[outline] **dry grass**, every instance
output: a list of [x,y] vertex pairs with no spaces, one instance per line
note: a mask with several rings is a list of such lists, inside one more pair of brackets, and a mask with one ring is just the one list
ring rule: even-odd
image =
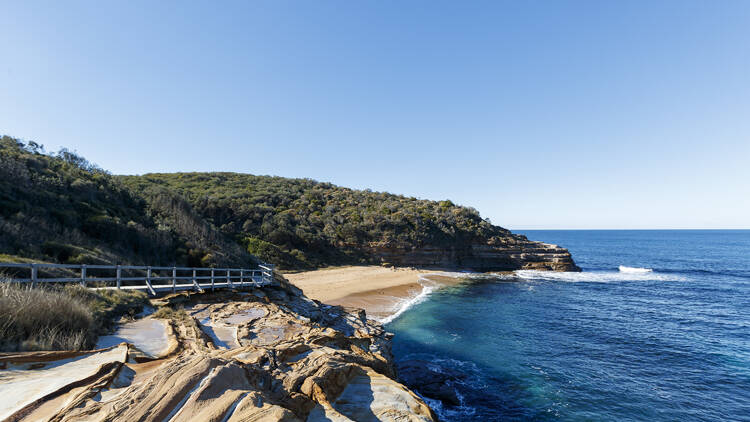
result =
[[174,309],[167,306],[163,306],[157,309],[151,317],[162,319],[181,321],[188,319],[190,317],[184,309]]
[[112,291],[100,292],[73,285],[52,287],[33,287],[0,280],[0,351],[43,350],[77,350],[90,348],[95,345],[97,337],[105,332],[114,325],[114,320],[120,316],[139,312],[147,301],[145,294],[138,292]]

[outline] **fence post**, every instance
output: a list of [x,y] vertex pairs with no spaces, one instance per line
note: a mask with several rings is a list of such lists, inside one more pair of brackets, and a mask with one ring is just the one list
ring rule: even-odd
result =
[[244,287],[244,269],[240,269],[240,286],[241,288]]
[[32,288],[34,287],[37,281],[37,265],[35,264],[31,264],[31,284]]
[[86,264],[82,264],[81,267],[81,285],[84,287],[86,287]]
[[227,281],[229,288],[233,288],[231,277],[231,270],[229,269],[227,269],[226,273]]
[[147,287],[149,291],[152,295],[156,296],[156,293],[151,284],[151,275],[152,269],[151,271],[151,266],[148,266],[147,269],[146,281]]
[[116,283],[118,291],[120,289],[121,289],[121,265],[117,265],[116,272]]
[[176,291],[176,267],[173,266],[172,273],[172,290],[174,294]]
[[197,269],[193,268],[192,273],[192,281],[194,285],[198,291],[201,291],[201,289],[198,283],[197,282],[196,274],[196,270]]
[[261,278],[263,283],[266,284],[271,284],[273,281],[273,265],[271,264],[266,264],[262,266],[260,266],[261,270]]
[[215,285],[214,287],[215,281],[215,271],[212,267],[211,272],[211,286],[212,292],[215,291]]

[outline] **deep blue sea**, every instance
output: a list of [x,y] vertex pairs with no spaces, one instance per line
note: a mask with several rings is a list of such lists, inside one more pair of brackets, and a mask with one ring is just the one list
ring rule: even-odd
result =
[[750,231],[674,231],[523,231],[530,239],[557,244],[568,248],[584,273],[546,273],[533,271],[490,277],[467,274],[471,282],[434,291],[422,302],[411,307],[386,327],[395,334],[393,350],[397,361],[417,359],[429,362],[433,370],[460,371],[461,375],[446,382],[457,391],[462,403],[454,406],[428,399],[446,421],[534,420],[541,421],[750,421]]

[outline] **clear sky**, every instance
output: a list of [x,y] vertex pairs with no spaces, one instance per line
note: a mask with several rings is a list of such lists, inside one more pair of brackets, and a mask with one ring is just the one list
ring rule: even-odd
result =
[[326,1],[200,2],[134,1],[48,2],[0,0],[0,133],[42,143],[51,151],[66,146],[116,174],[183,171],[229,171],[311,178],[357,188],[368,188],[473,206],[497,224],[513,229],[544,228],[750,228],[750,1],[402,1]]

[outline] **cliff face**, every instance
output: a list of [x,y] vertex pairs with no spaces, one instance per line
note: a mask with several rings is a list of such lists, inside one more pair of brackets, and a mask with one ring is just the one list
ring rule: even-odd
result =
[[367,247],[367,252],[378,258],[384,263],[396,266],[405,266],[427,268],[472,270],[480,272],[495,271],[510,271],[524,269],[559,271],[581,271],[574,261],[568,250],[559,246],[530,240],[521,235],[511,235],[506,237],[494,237],[485,243],[475,243],[463,248],[450,248],[426,246],[417,248],[404,245],[375,243]]
[[[432,422],[437,418],[421,398],[397,381],[390,346],[390,335],[378,324],[366,318],[363,311],[325,305],[307,298],[297,289],[278,276],[278,286],[239,292],[222,292],[188,295],[184,293],[167,296],[162,302],[169,311],[156,313],[167,320],[171,347],[157,358],[148,357],[132,345],[125,344],[96,352],[31,352],[0,355],[0,367],[17,369],[3,379],[7,400],[0,404],[0,419],[17,420],[91,421],[284,421],[373,421]],[[231,340],[225,344],[217,337],[222,330],[231,333]]]

